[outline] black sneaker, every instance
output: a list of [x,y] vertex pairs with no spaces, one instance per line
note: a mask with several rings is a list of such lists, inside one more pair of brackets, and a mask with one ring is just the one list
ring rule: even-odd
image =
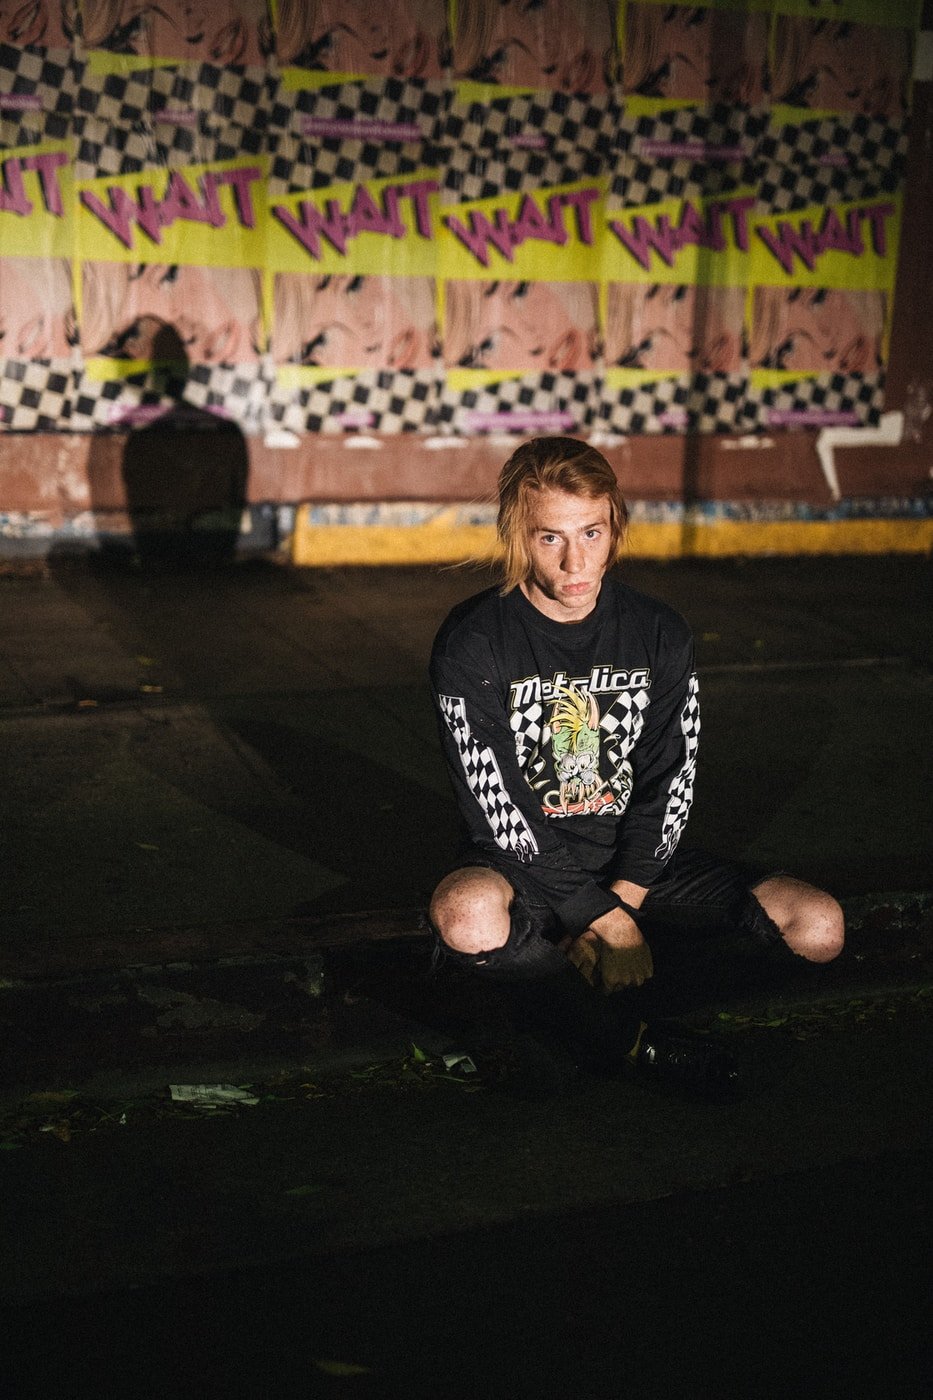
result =
[[648,1026],[644,1030],[635,1061],[636,1073],[665,1087],[670,1087],[696,1097],[719,1101],[737,1098],[741,1088],[738,1064],[730,1054],[705,1037]]

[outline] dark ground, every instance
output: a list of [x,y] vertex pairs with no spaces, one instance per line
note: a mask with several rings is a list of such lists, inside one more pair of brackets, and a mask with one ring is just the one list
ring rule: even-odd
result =
[[[81,940],[137,930],[124,951],[150,961],[145,928],[203,922],[224,930],[244,922],[410,909],[425,901],[457,832],[424,679],[431,638],[450,606],[491,579],[485,571],[429,569],[300,571],[247,560],[229,571],[147,576],[62,559],[45,578],[0,577],[0,719],[4,736],[1,807],[11,874],[0,891],[0,973],[88,964]],[[703,701],[703,746],[690,838],[718,850],[788,867],[845,895],[929,887],[927,808],[931,611],[928,562],[920,557],[628,563],[630,581],[678,606],[695,628]]]
[[[632,1084],[586,1078],[555,1103],[531,1104],[447,1074],[438,1056],[466,1041],[469,1006],[431,980],[416,919],[455,833],[422,675],[431,636],[450,605],[486,582],[482,574],[421,569],[306,572],[252,562],[212,574],[145,576],[62,560],[44,575],[0,577],[0,807],[7,857],[0,899],[0,1182],[5,1395],[487,1396],[914,1396],[929,1393],[931,1072],[929,763],[930,603],[926,560],[885,558],[627,565],[630,580],[684,611],[697,633],[705,727],[692,839],[826,885],[845,903],[851,951],[834,967],[802,980],[769,968],[724,979],[701,953],[686,982],[659,972],[659,999],[738,1047],[751,1072],[748,1097],[724,1108],[683,1103]],[[255,1086],[260,1104],[211,1119],[167,1102],[168,1083],[218,1080]]]

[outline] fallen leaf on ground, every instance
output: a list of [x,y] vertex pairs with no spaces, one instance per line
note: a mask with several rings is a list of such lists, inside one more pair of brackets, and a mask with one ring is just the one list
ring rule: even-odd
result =
[[372,1374],[371,1368],[351,1363],[332,1360],[315,1360],[313,1364],[317,1369],[325,1374],[337,1377],[343,1377]]

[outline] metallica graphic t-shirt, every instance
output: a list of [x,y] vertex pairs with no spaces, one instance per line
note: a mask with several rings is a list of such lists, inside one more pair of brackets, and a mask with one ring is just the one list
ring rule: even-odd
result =
[[521,883],[539,892],[569,933],[578,934],[616,902],[607,885],[620,878],[648,887],[659,878],[679,839],[691,805],[699,729],[699,712],[691,635],[685,621],[670,608],[606,576],[594,611],[580,623],[549,620],[516,589],[503,597],[491,589],[454,608],[437,635],[431,659],[431,675],[444,752],[471,841],[508,876],[509,867],[521,867]]

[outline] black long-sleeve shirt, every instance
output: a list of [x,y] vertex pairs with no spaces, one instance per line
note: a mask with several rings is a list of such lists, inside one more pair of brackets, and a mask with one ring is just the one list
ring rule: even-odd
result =
[[648,887],[657,879],[677,845],[691,805],[699,728],[699,711],[691,634],[684,620],[670,608],[606,576],[594,611],[580,623],[549,620],[516,589],[502,597],[495,589],[481,593],[454,609],[439,631],[431,656],[431,676],[443,747],[461,812],[473,844],[492,853],[507,874],[509,864],[521,865],[522,881],[537,887],[568,933],[577,934],[619,902],[607,886],[620,878]]

